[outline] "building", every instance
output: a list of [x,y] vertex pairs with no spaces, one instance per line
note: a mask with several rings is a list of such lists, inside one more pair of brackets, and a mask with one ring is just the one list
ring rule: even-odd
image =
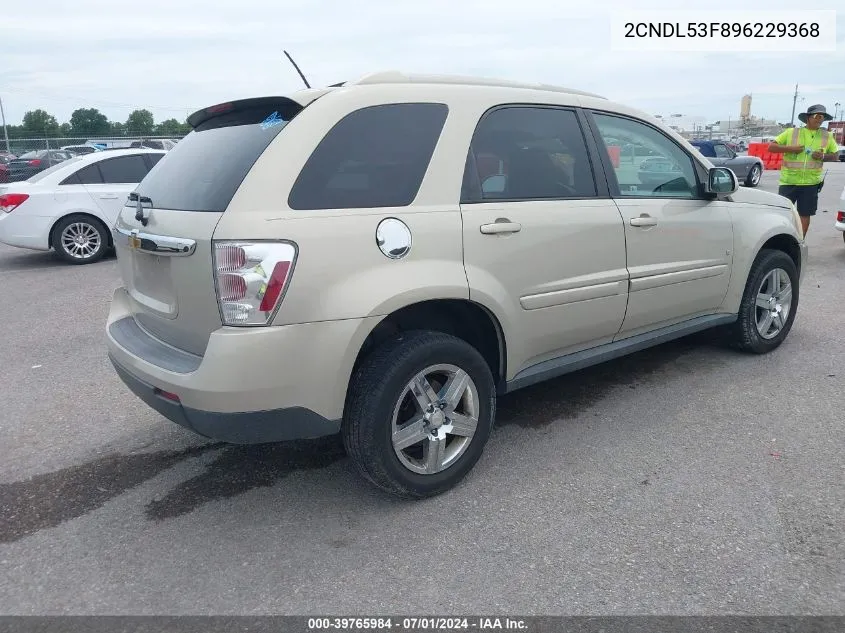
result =
[[751,115],[751,108],[752,98],[751,94],[747,94],[742,97],[741,101],[740,114],[740,118],[744,121],[749,119]]
[[830,121],[828,124],[828,130],[833,133],[837,143],[840,145],[845,145],[845,120],[841,121]]

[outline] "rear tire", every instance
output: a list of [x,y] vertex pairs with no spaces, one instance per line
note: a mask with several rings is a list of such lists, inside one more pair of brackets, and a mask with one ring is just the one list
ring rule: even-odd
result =
[[792,259],[783,251],[764,249],[759,253],[752,266],[748,277],[737,320],[729,334],[730,342],[736,347],[744,351],[759,354],[768,353],[781,345],[789,333],[796,317],[799,297],[798,270]]
[[77,265],[94,263],[102,258],[109,247],[108,231],[98,219],[84,215],[72,215],[61,219],[55,227],[52,234],[51,245],[60,258],[68,263]]
[[762,168],[758,163],[752,167],[747,176],[745,181],[745,185],[749,187],[755,187],[759,184],[761,177],[762,172]]
[[[361,475],[382,490],[402,498],[418,499],[441,494],[460,482],[480,458],[491,433],[496,409],[496,396],[492,374],[488,364],[476,349],[461,339],[443,333],[427,331],[404,332],[381,345],[364,360],[350,382],[350,390],[342,428],[345,449]],[[426,382],[416,382],[422,376]]]

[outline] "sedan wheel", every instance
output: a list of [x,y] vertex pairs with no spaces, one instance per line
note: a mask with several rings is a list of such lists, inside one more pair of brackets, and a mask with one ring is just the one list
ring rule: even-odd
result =
[[60,257],[67,262],[74,264],[86,264],[95,262],[102,258],[108,245],[108,239],[105,229],[101,223],[95,219],[85,216],[71,216],[60,221],[54,230],[52,246]]

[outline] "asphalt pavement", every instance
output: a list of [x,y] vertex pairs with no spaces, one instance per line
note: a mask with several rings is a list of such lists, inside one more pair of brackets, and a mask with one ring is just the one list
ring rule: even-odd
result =
[[[334,439],[246,448],[208,443],[167,421],[138,401],[118,380],[105,355],[104,326],[109,300],[120,279],[113,258],[85,267],[64,266],[53,255],[0,247],[0,614],[313,614],[434,613],[603,614],[845,614],[845,419],[841,413],[845,371],[842,328],[845,291],[845,242],[832,223],[845,180],[845,164],[831,164],[819,211],[809,230],[810,265],[803,283],[796,323],[785,345],[768,356],[742,355],[700,337],[678,341],[513,394],[501,400],[499,423],[480,462],[463,484],[444,496],[420,502],[393,501],[363,483]],[[775,192],[777,172],[765,172],[761,188]]]

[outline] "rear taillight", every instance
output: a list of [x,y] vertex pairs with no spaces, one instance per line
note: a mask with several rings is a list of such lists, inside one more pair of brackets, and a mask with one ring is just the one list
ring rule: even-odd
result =
[[840,222],[845,222],[845,211],[838,211],[836,221],[842,223]]
[[0,195],[0,212],[10,213],[17,207],[28,199],[30,195],[24,194],[9,193]]
[[39,167],[42,163],[41,159],[33,159],[29,161],[28,161],[27,165],[31,166],[32,167]]
[[268,324],[276,312],[291,278],[296,256],[296,246],[287,242],[248,242],[214,241],[214,258],[215,282],[220,310],[224,325],[259,326]]

